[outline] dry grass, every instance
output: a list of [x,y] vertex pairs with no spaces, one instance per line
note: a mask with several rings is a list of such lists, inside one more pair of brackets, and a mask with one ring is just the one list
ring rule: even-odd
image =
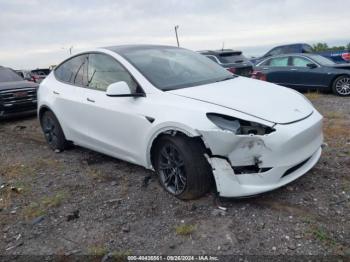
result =
[[[29,164],[25,163],[21,163],[17,162],[8,164],[4,162],[0,163],[0,174],[9,185],[4,188],[0,190],[0,208],[8,208],[13,203],[16,198],[24,198],[28,196],[32,191],[31,181],[38,173],[42,172],[46,172],[51,169],[58,173],[63,169],[63,165],[59,161],[51,159],[36,159]],[[12,187],[16,190],[11,190]]]
[[108,251],[106,247],[100,246],[92,246],[90,247],[89,247],[87,251],[88,253],[88,255],[95,256],[103,256],[108,253]]
[[176,227],[175,228],[176,234],[178,235],[187,236],[185,235],[190,235],[194,232],[196,228],[195,225],[191,225],[183,224],[185,225],[180,225]]
[[43,198],[41,202],[43,206],[47,208],[51,208],[59,206],[66,198],[67,197],[67,193],[63,191],[62,191],[52,196],[50,196]]
[[62,192],[59,192],[54,195],[45,197],[40,200],[40,201],[32,203],[23,210],[23,215],[26,219],[30,219],[46,214],[46,213],[48,209],[57,207],[61,205],[63,201],[67,198],[67,193],[64,191],[60,191]]
[[33,162],[32,160],[30,164],[18,163],[13,163],[9,164],[1,163],[0,166],[0,174],[4,176],[7,180],[12,179],[14,179],[22,177],[32,176],[36,174],[41,171],[46,171],[51,168],[55,170],[55,172],[60,172],[58,171],[62,170],[63,166],[58,160],[48,159],[38,159],[34,161]]
[[317,99],[322,95],[318,92],[307,92],[309,93],[304,94],[309,100],[313,100]]
[[336,147],[343,147],[347,139],[349,139],[350,135],[350,123],[342,119],[336,119],[332,120],[325,119],[324,123],[324,127],[323,130],[326,142],[330,144],[331,146]]
[[4,209],[8,209],[12,204],[15,198],[24,198],[32,191],[32,187],[29,183],[21,182],[15,182],[10,186],[6,186],[1,189],[0,190],[0,208]]
[[46,214],[46,209],[45,209],[38,204],[39,203],[33,202],[35,203],[32,203],[27,207],[24,209],[23,214],[26,219],[30,219],[41,216],[42,215]]
[[326,112],[323,114],[325,118],[329,120],[334,119],[344,119],[346,118],[345,114],[341,113],[342,112],[333,111],[330,111]]
[[111,253],[111,255],[113,259],[113,261],[117,262],[128,261],[127,257],[131,255],[131,253],[128,249],[127,251],[115,251]]

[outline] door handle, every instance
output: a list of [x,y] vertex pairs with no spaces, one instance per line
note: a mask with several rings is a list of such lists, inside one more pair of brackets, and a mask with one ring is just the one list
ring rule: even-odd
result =
[[293,68],[289,70],[293,71],[297,71],[297,69]]
[[55,91],[53,91],[53,94],[57,95],[61,94],[59,92]]
[[90,102],[94,103],[95,101],[95,100],[88,98],[87,97],[87,101]]

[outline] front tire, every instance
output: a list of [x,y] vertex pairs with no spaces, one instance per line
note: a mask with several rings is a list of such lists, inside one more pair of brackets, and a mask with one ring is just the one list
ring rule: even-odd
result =
[[348,75],[345,75],[337,77],[333,83],[332,88],[333,93],[339,96],[349,96],[350,94],[350,76]]
[[44,112],[40,120],[41,126],[45,136],[45,138],[51,149],[55,151],[62,151],[67,148],[69,144],[65,137],[62,129],[59,123],[57,118],[55,116],[52,111],[47,111],[45,112]]
[[183,200],[199,198],[208,191],[212,183],[212,174],[210,165],[204,155],[205,153],[205,148],[199,141],[183,136],[162,136],[159,140],[156,146],[154,161],[156,171],[158,175],[161,185],[170,193],[178,198]]

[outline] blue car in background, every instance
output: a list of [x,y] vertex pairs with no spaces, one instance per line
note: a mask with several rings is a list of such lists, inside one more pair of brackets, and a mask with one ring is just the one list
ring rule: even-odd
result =
[[257,64],[268,57],[273,56],[285,54],[298,53],[309,53],[318,54],[329,59],[330,59],[336,63],[350,63],[350,50],[334,51],[313,52],[312,48],[310,45],[303,43],[296,43],[298,44],[293,44],[283,45],[275,47],[269,51],[264,55],[262,57],[251,59],[250,61],[255,65]]
[[268,57],[263,60],[256,65],[252,74],[252,78],[270,82],[295,89],[301,91],[314,90],[327,91],[331,91],[335,94],[341,96],[350,96],[350,63],[337,64],[329,59],[317,54],[297,53],[293,54],[286,54]]

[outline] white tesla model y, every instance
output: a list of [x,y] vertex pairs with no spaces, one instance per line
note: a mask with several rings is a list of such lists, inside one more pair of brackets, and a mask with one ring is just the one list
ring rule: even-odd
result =
[[322,117],[306,98],[295,91],[279,86],[261,81],[235,76],[204,56],[182,48],[166,46],[142,45],[133,45],[95,49],[75,55],[64,61],[41,83],[38,93],[38,114],[47,142],[53,150],[64,150],[70,142],[156,171],[159,177],[160,182],[167,191],[181,199],[190,199],[199,197],[208,191],[213,182],[220,196],[229,197],[239,197],[257,194],[278,188],[300,177],[313,167],[321,156],[322,132]]

